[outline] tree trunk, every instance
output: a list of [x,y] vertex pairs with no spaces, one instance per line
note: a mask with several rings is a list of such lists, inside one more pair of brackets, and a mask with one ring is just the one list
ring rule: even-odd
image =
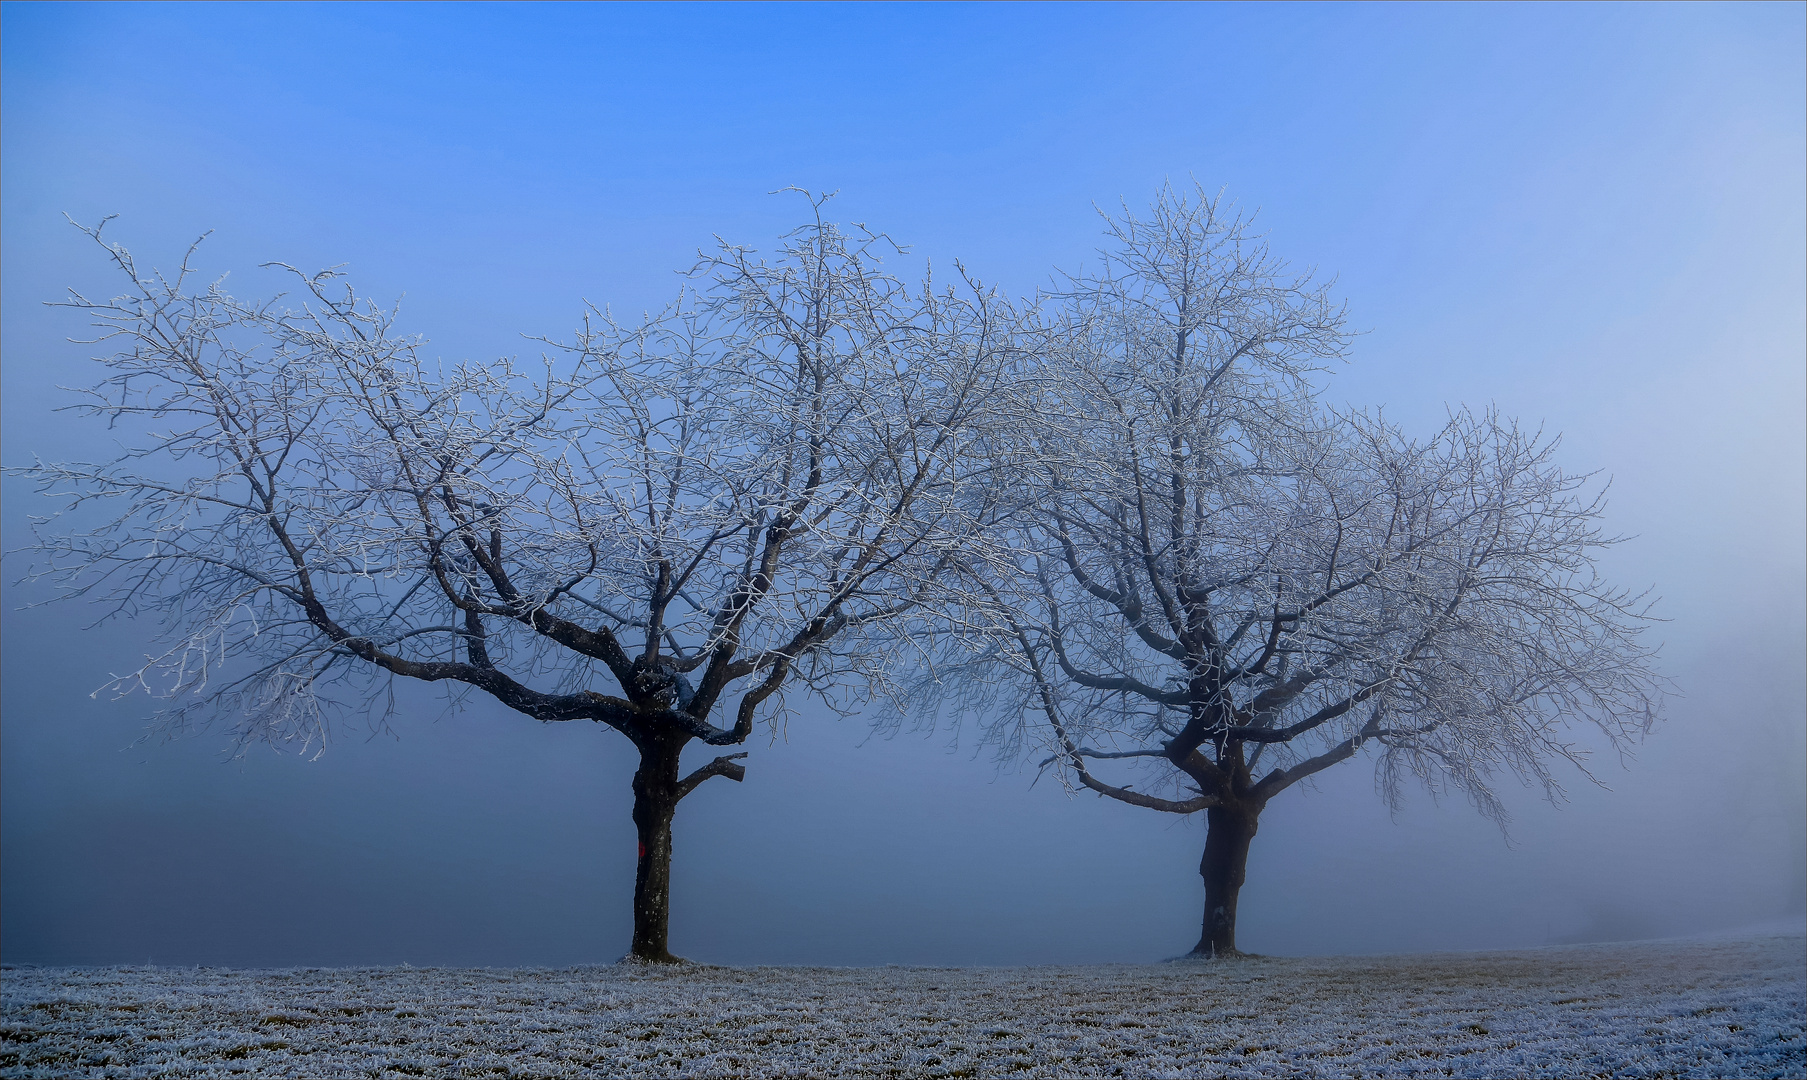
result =
[[1245,879],[1248,852],[1257,827],[1260,808],[1231,804],[1207,808],[1207,839],[1200,867],[1206,890],[1206,897],[1201,938],[1193,951],[1192,956],[1215,957],[1242,955],[1236,947],[1235,933],[1238,896]]
[[634,802],[632,815],[639,839],[634,899],[634,919],[631,958],[645,962],[682,963],[682,959],[669,953],[668,940],[672,823],[679,797],[678,786],[679,755],[686,739],[650,738],[640,745],[641,761],[633,781]]

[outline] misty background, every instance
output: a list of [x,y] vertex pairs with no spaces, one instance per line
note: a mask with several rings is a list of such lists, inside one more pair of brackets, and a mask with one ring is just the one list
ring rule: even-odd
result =
[[[1611,477],[1608,529],[1636,537],[1604,558],[1608,578],[1660,594],[1662,667],[1681,695],[1634,760],[1596,759],[1601,788],[1572,773],[1560,809],[1506,779],[1510,839],[1460,801],[1388,811],[1360,759],[1273,803],[1255,843],[1239,921],[1243,947],[1278,954],[1489,948],[1688,934],[1800,918],[1807,904],[1804,254],[1807,135],[1803,5],[1584,7],[930,7],[122,6],[0,5],[0,460],[102,455],[105,425],[52,411],[95,377],[78,318],[43,304],[70,289],[112,295],[100,252],[62,219],[99,220],[145,264],[169,266],[208,228],[197,263],[247,298],[280,288],[264,261],[345,267],[363,294],[403,299],[403,323],[448,359],[536,352],[520,335],[568,333],[587,299],[629,312],[662,304],[712,236],[767,249],[804,209],[784,185],[841,191],[829,209],[914,246],[899,276],[955,261],[1021,295],[1086,262],[1102,239],[1092,204],[1144,206],[1164,177],[1226,187],[1294,266],[1331,275],[1363,335],[1324,393],[1430,432],[1453,403],[1486,404],[1563,433],[1562,464]],[[602,726],[541,726],[484,701],[450,715],[432,690],[407,686],[390,731],[347,723],[316,761],[256,748],[233,761],[223,734],[138,744],[151,701],[91,699],[108,674],[136,667],[155,626],[109,623],[15,581],[30,567],[28,519],[49,503],[10,479],[0,486],[5,585],[0,664],[0,956],[10,963],[557,965],[611,961],[627,950],[633,867],[629,743]],[[677,815],[672,926],[674,952],[721,963],[999,964],[1152,960],[1184,951],[1198,935],[1202,824],[1064,791],[949,728],[874,738],[869,721],[805,710],[782,730],[755,733],[745,784],[705,784]]]

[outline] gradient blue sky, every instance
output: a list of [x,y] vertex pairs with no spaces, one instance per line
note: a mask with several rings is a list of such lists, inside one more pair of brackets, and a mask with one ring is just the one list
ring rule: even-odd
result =
[[[1610,527],[1638,538],[1610,555],[1610,574],[1663,595],[1666,668],[1684,695],[1634,763],[1602,762],[1611,793],[1577,780],[1561,811],[1521,793],[1511,845],[1466,807],[1418,800],[1393,821],[1354,762],[1265,817],[1242,906],[1246,945],[1278,953],[1532,945],[1568,938],[1674,933],[1798,915],[1807,902],[1804,809],[1804,310],[1804,5],[1709,6],[69,5],[0,4],[0,458],[79,456],[99,433],[52,414],[60,385],[90,380],[68,316],[41,305],[70,286],[105,291],[105,270],[61,214],[111,227],[144,261],[167,264],[207,228],[201,263],[245,295],[277,287],[257,263],[344,264],[365,292],[403,299],[406,321],[449,357],[526,351],[520,335],[565,333],[587,299],[633,309],[661,302],[712,235],[759,247],[797,218],[786,184],[839,192],[837,211],[1021,293],[1084,261],[1100,240],[1093,204],[1144,203],[1163,178],[1197,180],[1258,210],[1278,253],[1332,277],[1365,335],[1326,393],[1427,429],[1451,402],[1488,403],[1565,433],[1564,462],[1613,477]],[[217,737],[127,750],[147,703],[91,701],[88,692],[137,656],[146,628],[83,629],[83,612],[18,608],[26,556],[8,555],[0,684],[0,954],[17,962],[578,963],[622,953],[632,872],[625,741],[598,730],[544,729],[490,709],[447,718],[418,698],[392,737],[348,731],[315,763],[266,754],[223,765]],[[673,947],[718,962],[1000,963],[1145,959],[1183,950],[1197,934],[1200,826],[1061,793],[937,736],[868,741],[864,722],[805,718],[774,744],[757,738],[747,784],[699,792],[679,819]],[[15,549],[35,497],[11,481],[0,488],[0,530]]]

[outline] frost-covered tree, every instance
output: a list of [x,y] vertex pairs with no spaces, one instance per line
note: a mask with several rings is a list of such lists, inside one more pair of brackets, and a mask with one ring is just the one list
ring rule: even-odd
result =
[[726,244],[701,261],[683,298],[662,315],[629,327],[592,308],[574,339],[550,341],[542,359],[439,365],[385,310],[352,292],[333,271],[293,275],[294,296],[252,303],[192,282],[190,259],[169,276],[143,272],[124,249],[87,230],[125,277],[117,298],[66,302],[97,325],[105,373],[80,407],[109,423],[127,448],[109,461],[41,464],[19,471],[98,527],[41,526],[37,575],[165,634],[165,649],[115,686],[170,698],[161,721],[178,727],[231,716],[237,741],[318,748],[337,714],[381,708],[393,679],[415,679],[488,695],[533,721],[590,721],[624,734],[639,754],[632,805],[639,840],[631,956],[667,962],[671,827],[678,802],[713,775],[742,780],[744,752],[716,757],[686,773],[679,761],[686,746],[735,747],[795,688],[847,707],[889,691],[927,594],[983,516],[968,475],[974,438],[1017,330],[1017,313],[980,287],[908,290],[879,269],[882,236],[829,223],[814,199],[812,220],[787,236],[771,261]]
[[[1507,770],[1561,793],[1550,764],[1585,757],[1567,729],[1590,724],[1616,745],[1648,728],[1661,694],[1639,636],[1642,602],[1596,578],[1601,503],[1553,461],[1554,443],[1490,414],[1457,413],[1434,437],[1415,441],[1374,415],[1332,413],[1316,404],[1311,375],[1346,349],[1344,318],[1322,287],[1288,273],[1244,220],[1202,192],[1189,199],[1166,189],[1147,216],[1112,219],[1103,269],[1067,292],[1059,343],[1015,384],[1020,406],[997,448],[1015,506],[1012,529],[961,562],[972,608],[989,609],[992,630],[956,685],[1007,748],[1044,747],[1069,783],[1136,806],[1208,820],[1201,870],[1207,897],[1197,955],[1234,954],[1238,895],[1261,812],[1272,799],[1331,766],[1360,757],[1373,761],[1389,798],[1413,775],[1435,790],[1460,789],[1487,815],[1502,815],[1489,782]],[[1097,774],[1107,761],[1114,770],[1146,765],[1142,786]]]

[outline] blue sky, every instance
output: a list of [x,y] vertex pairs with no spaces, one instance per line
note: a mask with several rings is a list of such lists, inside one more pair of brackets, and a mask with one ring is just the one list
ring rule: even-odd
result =
[[[1278,952],[1533,944],[1614,922],[1667,932],[1797,911],[1802,901],[1803,426],[1805,6],[1140,5],[0,5],[0,458],[76,454],[94,434],[53,416],[57,386],[86,379],[67,317],[40,305],[70,287],[104,290],[104,270],[60,215],[111,226],[143,260],[166,264],[205,229],[202,265],[248,295],[275,290],[264,260],[346,268],[448,357],[527,351],[521,335],[565,333],[587,299],[632,308],[660,303],[713,235],[760,247],[796,219],[788,185],[840,192],[835,208],[914,247],[903,268],[955,260],[1019,293],[1085,261],[1100,239],[1093,206],[1144,202],[1162,180],[1194,178],[1258,211],[1277,253],[1332,278],[1365,336],[1326,394],[1428,428],[1451,402],[1488,403],[1565,433],[1565,462],[1613,477],[1611,527],[1639,538],[1612,553],[1610,574],[1663,595],[1668,669],[1686,695],[1610,795],[1578,782],[1566,811],[1521,797],[1513,847],[1462,806],[1415,806],[1393,824],[1352,765],[1291,817],[1265,821],[1243,913],[1252,948]],[[625,785],[619,744],[521,729],[490,713],[415,724],[397,741],[344,738],[317,764],[276,758],[222,766],[206,738],[123,754],[144,704],[91,702],[86,693],[137,654],[132,627],[79,636],[80,612],[20,612],[11,586],[5,615],[0,946],[10,960],[132,959],[141,946],[211,962],[565,962],[619,951]],[[685,804],[674,941],[703,959],[847,962],[1137,959],[1190,940],[1201,830],[1069,800],[934,739],[866,742],[860,722],[819,722],[756,755],[770,782]],[[737,896],[751,923],[714,938],[696,903]],[[8,483],[0,523],[12,549],[33,498]],[[279,948],[243,910],[292,906]],[[1076,843],[1104,853],[1095,871],[1061,871],[1056,853]],[[1710,869],[1716,888],[1675,885],[1682,866]],[[94,900],[138,890],[169,911]],[[1714,792],[1711,809],[1680,805],[1679,790]],[[308,920],[335,902],[359,918]]]

